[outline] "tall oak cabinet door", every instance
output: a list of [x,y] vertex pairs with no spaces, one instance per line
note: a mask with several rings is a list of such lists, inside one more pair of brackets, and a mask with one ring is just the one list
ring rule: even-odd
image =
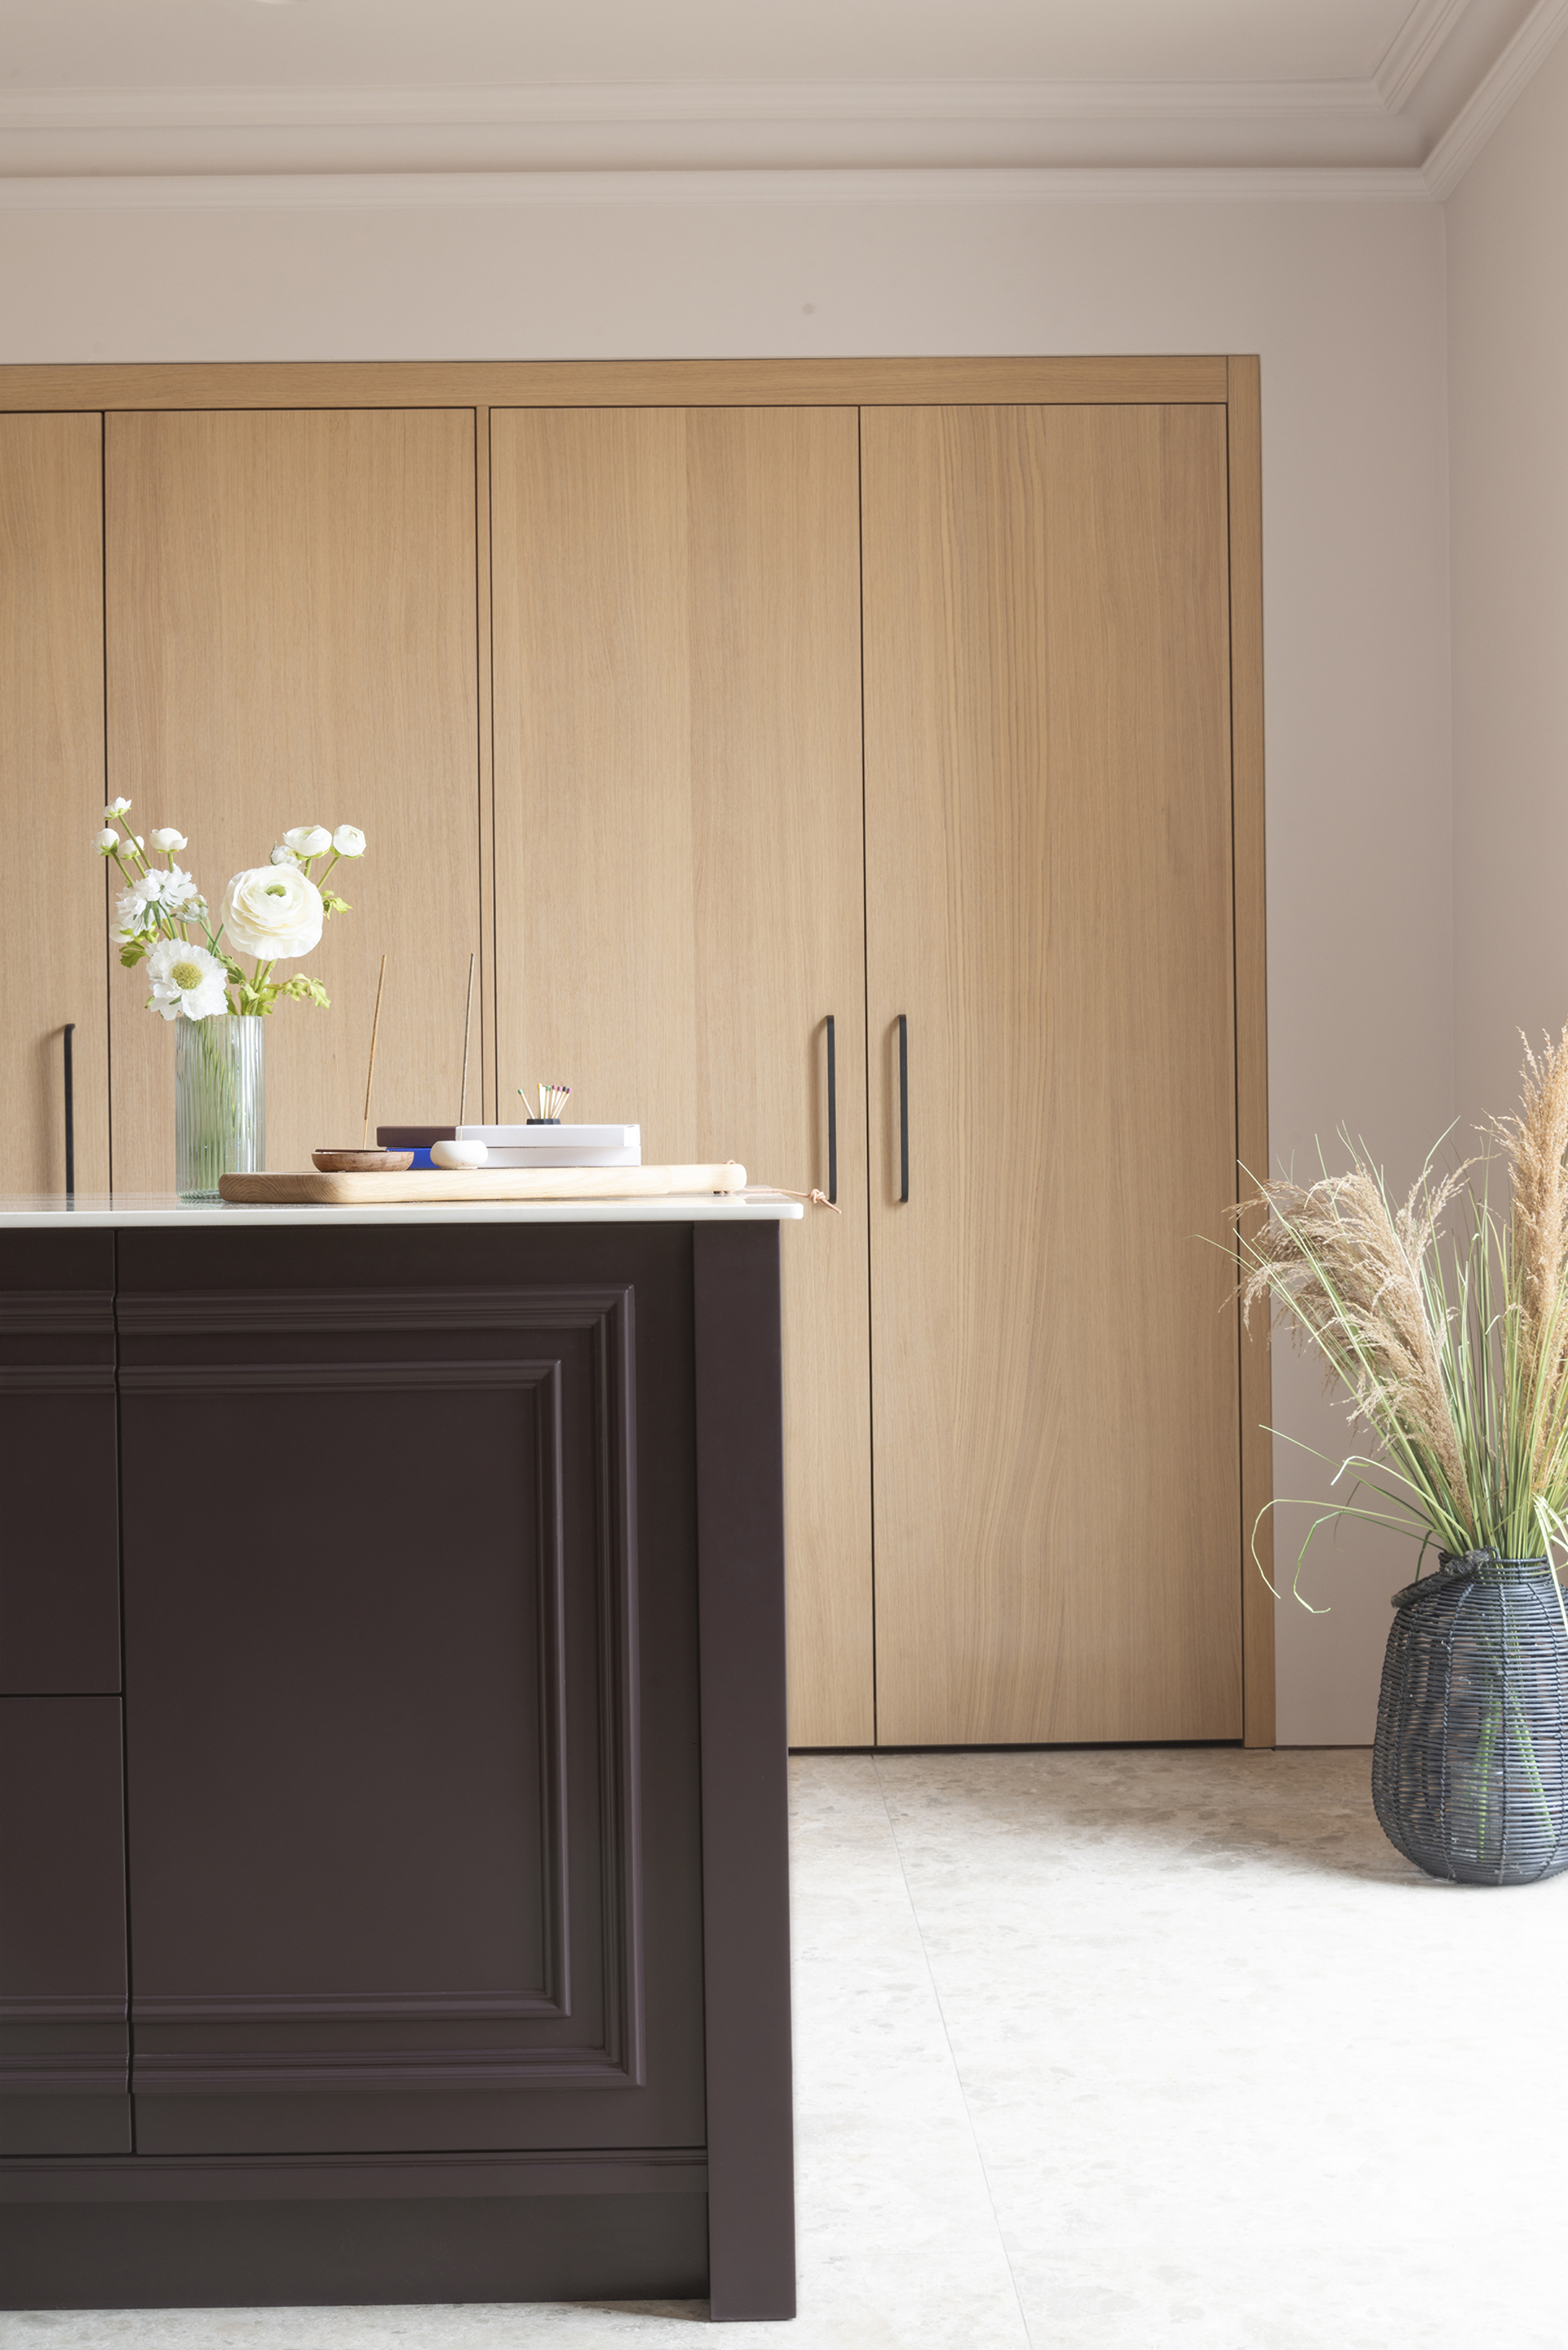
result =
[[541,1079],[570,1082],[575,1118],[640,1122],[647,1162],[740,1159],[760,1181],[827,1188],[833,1111],[838,1216],[815,1210],[784,1241],[791,1742],[812,1745],[869,1744],[873,1730],[857,445],[854,410],[492,411],[492,455],[499,1093],[504,1105]]
[[74,1023],[75,1175],[82,1192],[109,1190],[107,972],[103,884],[93,868],[92,835],[103,823],[103,612],[100,415],[12,413],[0,418],[0,813],[15,854],[24,856],[38,910],[14,938],[0,1035],[0,1088],[6,1112],[0,1132],[0,1189],[12,1195],[58,1193],[65,1190],[64,1028]]
[[[369,836],[363,861],[337,865],[332,883],[352,911],[328,920],[318,949],[276,975],[306,971],[325,983],[331,1010],[288,1001],[266,1019],[267,1159],[274,1169],[307,1167],[313,1146],[358,1141],[380,955],[389,962],[376,1061],[376,1114],[387,1121],[455,1118],[470,959],[480,944],[475,427],[472,411],[112,412],[106,422],[108,754],[111,793],[129,797],[136,832],[173,825],[189,841],[180,857],[216,908],[233,873],[264,864],[288,827],[352,823]],[[115,1188],[169,1191],[173,1185],[173,1037],[146,1005],[143,973],[111,973]]]
[[1241,1734],[1238,1338],[1220,1240],[1236,1184],[1225,413],[1220,407],[876,409],[863,414],[868,964],[871,1077],[878,1739],[889,1744],[1230,1739]]

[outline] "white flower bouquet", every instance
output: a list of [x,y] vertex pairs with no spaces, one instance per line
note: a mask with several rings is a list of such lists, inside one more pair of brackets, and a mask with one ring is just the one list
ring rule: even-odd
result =
[[[207,902],[191,874],[175,862],[188,840],[174,827],[161,827],[150,835],[151,849],[167,862],[150,859],[147,838],[120,829],[131,804],[122,797],[109,806],[95,845],[101,855],[113,860],[126,885],[118,899],[111,937],[127,969],[144,964],[151,987],[148,1005],[168,1021],[224,1014],[265,1015],[285,997],[327,1006],[329,1000],[320,983],[300,972],[282,981],[273,976],[276,963],[311,953],[329,916],[351,910],[327,884],[337,862],[363,855],[366,836],[354,826],[297,827],[286,832],[265,866],[239,872],[228,881],[215,930]],[[253,958],[250,972],[236,958]],[[319,878],[311,868],[325,857]]]

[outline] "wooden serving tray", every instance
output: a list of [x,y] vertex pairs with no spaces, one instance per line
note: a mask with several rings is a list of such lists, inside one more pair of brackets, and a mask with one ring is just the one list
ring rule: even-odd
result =
[[746,1189],[746,1170],[732,1160],[717,1164],[608,1169],[483,1169],[469,1170],[411,1170],[400,1173],[324,1173],[312,1170],[274,1173],[226,1174],[220,1179],[220,1195],[228,1203],[254,1205],[356,1205],[424,1202],[431,1204],[635,1199],[679,1193],[732,1193]]

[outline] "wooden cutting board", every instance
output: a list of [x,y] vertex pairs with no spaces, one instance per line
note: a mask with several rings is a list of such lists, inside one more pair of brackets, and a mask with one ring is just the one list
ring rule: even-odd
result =
[[717,1164],[607,1169],[411,1170],[400,1173],[322,1173],[313,1169],[288,1172],[223,1175],[218,1190],[225,1202],[253,1205],[319,1204],[327,1205],[484,1203],[649,1198],[676,1193],[733,1193],[746,1189],[745,1167],[732,1161]]

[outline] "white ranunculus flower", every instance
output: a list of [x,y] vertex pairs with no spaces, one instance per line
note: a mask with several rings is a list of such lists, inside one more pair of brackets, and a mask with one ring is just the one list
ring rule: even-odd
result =
[[320,891],[298,866],[268,866],[240,872],[230,880],[223,902],[222,920],[230,947],[238,952],[253,954],[267,961],[296,958],[310,952],[319,941],[325,914]]
[[120,835],[111,827],[107,827],[95,837],[94,845],[99,853],[107,857],[119,846]]
[[148,952],[145,966],[151,988],[150,1006],[170,1022],[182,1014],[195,1021],[228,1012],[223,965],[203,947],[178,940],[162,940]]
[[154,830],[151,836],[154,847],[160,852],[171,856],[188,846],[187,837],[173,827],[165,827]]
[[345,824],[337,827],[332,837],[332,845],[341,858],[356,858],[365,853],[366,838],[363,831],[353,826]]
[[109,804],[105,810],[106,821],[121,820],[132,803],[128,798],[120,797]]
[[274,846],[270,853],[270,861],[274,866],[296,865],[301,861],[295,849],[284,845]]
[[317,825],[294,828],[285,833],[284,841],[300,858],[309,858],[324,853],[332,844],[332,836],[327,828]]

